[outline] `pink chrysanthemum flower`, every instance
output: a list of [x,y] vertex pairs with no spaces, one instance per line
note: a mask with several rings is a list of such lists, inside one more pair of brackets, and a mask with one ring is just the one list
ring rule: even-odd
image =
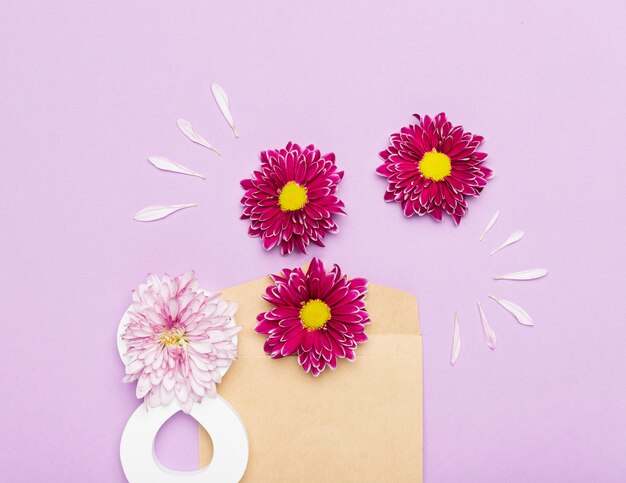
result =
[[337,358],[355,359],[356,344],[366,341],[365,326],[370,320],[363,301],[367,291],[367,280],[363,278],[348,279],[336,264],[328,274],[319,258],[314,258],[305,274],[301,268],[284,269],[281,274],[271,276],[275,284],[268,287],[263,298],[274,305],[272,309],[257,316],[257,332],[269,335],[263,349],[273,358],[281,358],[297,353],[299,363],[305,371],[317,376],[328,366],[332,369],[336,368]]
[[126,366],[125,382],[137,381],[136,396],[144,399],[149,407],[168,404],[175,398],[187,414],[191,411],[194,402],[200,402],[205,396],[216,397],[216,383],[220,383],[223,372],[237,356],[236,334],[242,328],[235,325],[233,317],[238,304],[223,301],[218,294],[211,294],[200,288],[193,271],[177,277],[149,275],[147,282],[133,292],[133,303],[128,312],[130,320],[125,327],[122,339],[127,349],[124,358]]
[[466,196],[479,196],[486,183],[492,176],[492,171],[482,165],[488,154],[477,151],[484,137],[465,132],[461,126],[453,126],[446,118],[445,113],[440,113],[432,120],[428,115],[423,118],[416,114],[417,124],[402,128],[401,132],[391,135],[389,148],[379,154],[385,162],[376,169],[377,173],[386,178],[389,184],[385,197],[386,202],[396,201],[401,203],[405,216],[430,214],[433,219],[441,222],[444,212],[450,215],[457,226],[462,216],[467,212]]
[[323,240],[327,232],[334,233],[339,230],[332,216],[336,214],[344,214],[344,203],[334,195],[344,173],[338,170],[335,164],[335,155],[331,153],[323,155],[312,144],[303,149],[299,145],[289,142],[284,149],[269,150],[261,153],[261,166],[259,171],[255,171],[252,178],[241,180],[241,186],[246,190],[242,199],[243,211],[242,219],[250,219],[249,236],[260,237],[266,251],[280,244],[282,254],[290,254],[295,248],[305,254],[308,246],[311,242],[324,247]]

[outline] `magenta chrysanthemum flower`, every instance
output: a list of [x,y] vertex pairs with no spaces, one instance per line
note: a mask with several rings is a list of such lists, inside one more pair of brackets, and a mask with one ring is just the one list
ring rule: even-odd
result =
[[462,216],[467,212],[466,196],[479,196],[486,183],[492,176],[492,171],[482,165],[488,154],[477,151],[484,137],[465,132],[461,126],[453,126],[446,118],[445,113],[440,113],[432,120],[428,115],[423,118],[416,114],[417,124],[402,128],[401,132],[391,135],[389,148],[379,154],[385,162],[376,169],[377,173],[386,178],[389,184],[385,197],[386,202],[396,201],[401,203],[405,216],[430,214],[433,219],[441,222],[444,212],[451,216],[457,226]]
[[312,144],[303,149],[290,141],[284,149],[269,150],[261,153],[261,166],[259,171],[255,171],[252,178],[241,180],[241,186],[246,190],[241,202],[244,208],[241,219],[250,219],[249,236],[260,237],[265,249],[269,250],[279,244],[283,255],[291,253],[295,248],[304,253],[311,242],[324,247],[323,240],[327,232],[335,233],[338,228],[332,216],[336,214],[344,214],[344,203],[334,195],[344,173],[338,170],[335,164],[335,155],[331,153],[323,155]]
[[211,294],[200,288],[193,271],[177,277],[149,275],[147,282],[133,292],[133,303],[128,312],[131,321],[125,326],[122,338],[127,350],[124,356],[126,367],[125,383],[137,380],[136,396],[144,399],[149,407],[168,404],[176,398],[185,412],[190,412],[194,402],[200,402],[205,396],[216,397],[216,383],[220,383],[223,372],[237,356],[237,346],[234,337],[241,327],[235,325],[233,317],[238,304],[223,301],[218,294]]
[[314,258],[305,274],[301,268],[284,269],[281,274],[271,276],[275,284],[268,287],[263,298],[274,305],[272,309],[257,316],[258,324],[255,331],[269,335],[263,349],[273,358],[281,358],[297,353],[299,363],[305,371],[317,376],[328,366],[335,370],[338,357],[354,361],[357,344],[366,341],[365,326],[370,320],[363,301],[367,291],[367,280],[363,278],[348,279],[336,264],[328,274],[319,258]]

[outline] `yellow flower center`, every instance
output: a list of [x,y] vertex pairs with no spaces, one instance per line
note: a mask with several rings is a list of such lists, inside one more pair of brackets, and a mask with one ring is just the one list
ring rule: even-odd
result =
[[317,330],[323,328],[331,317],[331,311],[329,306],[324,302],[318,299],[313,299],[306,302],[300,311],[300,318],[303,326],[309,330]]
[[420,161],[418,167],[421,173],[426,178],[436,181],[440,181],[451,174],[451,161],[448,156],[433,149],[432,151],[425,153],[423,157]]
[[187,342],[184,331],[177,329],[173,329],[171,330],[165,330],[160,334],[160,339],[165,346],[169,346],[182,347],[183,343]]
[[279,203],[281,211],[296,211],[302,208],[308,201],[306,188],[301,186],[294,181],[289,181],[280,192],[279,197]]

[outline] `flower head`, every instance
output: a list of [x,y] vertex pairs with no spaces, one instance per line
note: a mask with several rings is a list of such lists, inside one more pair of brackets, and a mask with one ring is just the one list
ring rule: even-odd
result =
[[272,309],[257,316],[257,332],[268,335],[263,350],[273,358],[281,358],[297,353],[299,363],[305,371],[317,376],[328,366],[335,370],[338,358],[355,359],[356,344],[366,341],[365,326],[370,320],[363,301],[367,291],[367,280],[363,278],[355,278],[348,280],[337,265],[327,273],[322,262],[314,257],[306,273],[300,268],[284,269],[281,274],[271,276],[275,284],[267,287],[264,299],[274,305]]
[[295,248],[305,254],[308,246],[311,242],[324,247],[323,240],[327,232],[335,233],[338,228],[332,216],[336,214],[344,214],[344,203],[334,195],[343,176],[343,171],[337,170],[334,153],[322,155],[312,144],[303,149],[299,145],[289,142],[285,148],[261,152],[261,166],[259,171],[255,171],[252,178],[241,180],[241,186],[246,190],[242,200],[243,210],[242,219],[250,219],[249,236],[260,237],[265,249],[269,250],[279,244],[282,254],[290,254]]
[[133,303],[128,312],[130,321],[125,327],[122,338],[127,350],[124,356],[126,367],[125,383],[137,380],[136,394],[139,399],[144,397],[149,408],[168,404],[175,398],[186,413],[190,412],[194,402],[200,402],[205,396],[216,397],[216,383],[220,382],[223,374],[237,356],[237,346],[234,337],[241,327],[235,325],[233,317],[238,305],[221,300],[219,294],[211,294],[200,288],[193,271],[177,277],[149,275],[148,280],[133,292]]
[[385,196],[386,202],[396,201],[401,203],[405,216],[410,217],[416,214],[420,216],[428,214],[437,221],[441,221],[444,213],[450,214],[456,225],[467,211],[466,197],[479,195],[486,183],[492,176],[492,171],[482,165],[488,154],[477,151],[484,137],[465,132],[461,126],[453,126],[446,118],[445,113],[440,113],[432,119],[427,115],[423,119],[415,113],[418,123],[401,129],[400,133],[391,135],[389,148],[379,154],[385,162],[376,169],[377,173],[386,178],[389,184]]

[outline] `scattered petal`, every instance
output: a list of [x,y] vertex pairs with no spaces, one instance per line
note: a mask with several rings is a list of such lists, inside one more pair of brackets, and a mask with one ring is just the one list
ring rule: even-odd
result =
[[137,221],[148,222],[158,220],[166,217],[180,210],[192,207],[196,207],[198,204],[180,204],[178,205],[163,206],[161,205],[153,206],[149,206],[137,212],[134,218]]
[[498,209],[492,216],[486,226],[479,240],[480,241],[484,240],[483,239],[496,222],[500,214],[500,210]]
[[216,154],[221,155],[219,151],[195,131],[189,121],[182,119],[178,119],[177,124],[182,133],[189,139],[193,142],[201,145],[215,152]]
[[148,158],[149,162],[158,169],[160,170],[183,174],[198,177],[206,180],[206,177],[183,166],[164,157],[157,157],[153,156]]
[[451,356],[450,360],[451,366],[455,364],[459,356],[461,348],[461,340],[459,322],[458,318],[458,314],[455,310],[454,317],[454,323],[453,342],[451,352]]
[[519,230],[510,235],[501,245],[492,251],[490,255],[492,256],[499,251],[504,248],[520,240],[524,237],[524,231]]
[[496,347],[496,336],[494,332],[489,325],[481,305],[478,300],[477,303],[483,328],[484,337],[487,344],[490,349],[494,350]]
[[221,111],[233,131],[235,138],[239,137],[237,132],[232,114],[230,110],[229,101],[228,97],[226,93],[222,87],[218,83],[213,83],[211,87],[212,92]]
[[532,280],[540,278],[548,274],[548,270],[544,268],[536,268],[534,269],[530,269],[518,272],[511,273],[497,276],[494,276],[494,280]]
[[527,326],[533,326],[534,324],[530,316],[523,308],[516,304],[508,300],[493,296],[494,295],[489,295],[489,297],[500,305],[515,317],[520,324]]

